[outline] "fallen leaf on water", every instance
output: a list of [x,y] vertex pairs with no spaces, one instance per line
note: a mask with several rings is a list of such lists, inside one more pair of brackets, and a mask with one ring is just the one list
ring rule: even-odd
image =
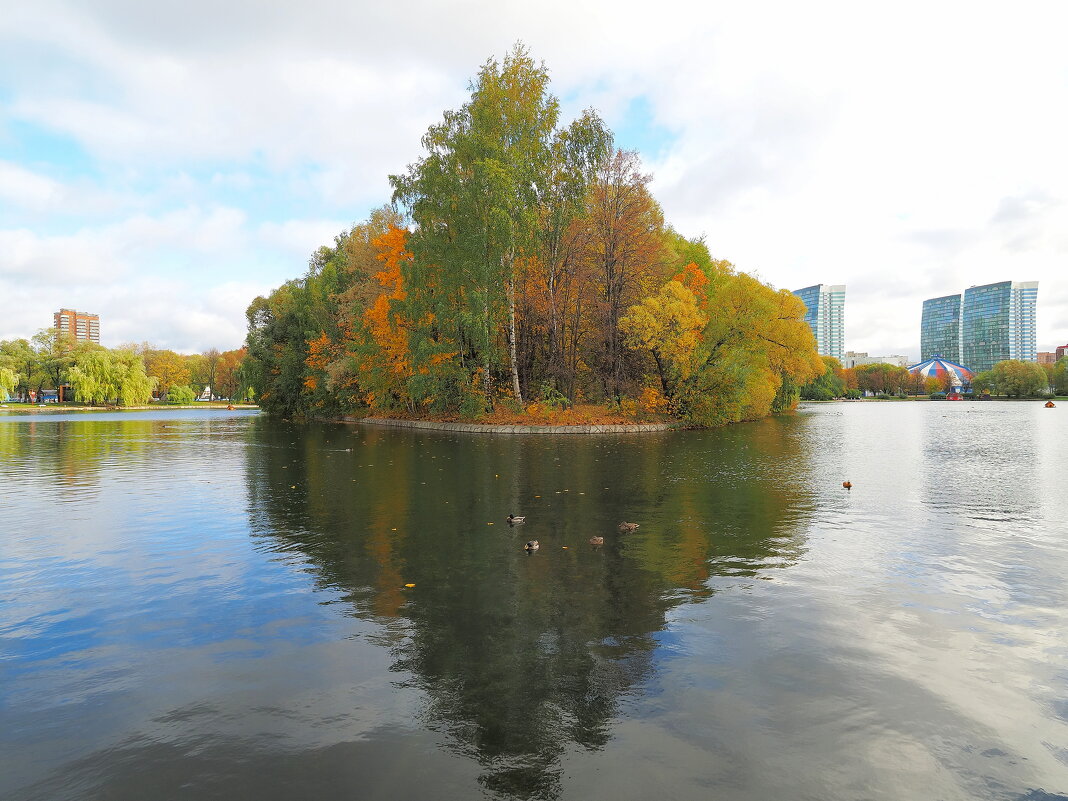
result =
[[404,584],[405,588],[414,588],[416,585],[413,583]]

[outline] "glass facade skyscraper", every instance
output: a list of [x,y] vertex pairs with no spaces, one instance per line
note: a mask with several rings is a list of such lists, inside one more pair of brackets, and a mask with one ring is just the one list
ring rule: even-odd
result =
[[1036,340],[1036,313],[1038,282],[1020,282],[1004,281],[970,288],[964,292],[961,315],[961,350],[962,362],[975,372],[990,370],[997,362],[1008,359],[1035,361],[1037,357]]
[[793,291],[806,306],[805,320],[811,328],[816,339],[818,353],[822,356],[831,356],[841,361],[844,353],[844,321],[845,285],[828,285],[820,284]]
[[1038,282],[1003,281],[969,288],[961,295],[951,295],[924,301],[921,323],[921,357],[925,360],[938,356],[961,363],[976,373],[991,369],[998,361],[1009,360],[1037,361],[1036,318]]
[[961,331],[962,319],[961,314],[962,298],[959,294],[924,300],[921,322],[921,363],[937,356],[952,362],[961,362]]

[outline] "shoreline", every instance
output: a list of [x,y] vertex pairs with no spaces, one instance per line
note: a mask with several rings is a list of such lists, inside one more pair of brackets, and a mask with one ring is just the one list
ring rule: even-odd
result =
[[[48,414],[72,412],[112,412],[145,411],[187,410],[192,409],[201,410],[228,411],[227,406],[218,404],[176,405],[161,404],[153,405],[123,406],[70,406],[55,404],[31,404],[15,403],[13,404],[0,404],[0,413],[7,412],[13,412],[25,414]],[[233,410],[259,410],[258,406],[254,404],[233,404]]]
[[343,416],[339,419],[343,422],[388,427],[471,433],[516,434],[566,434],[570,435],[612,433],[648,433],[680,430],[685,427],[680,423],[661,423],[553,425],[505,424],[445,422],[391,418]]

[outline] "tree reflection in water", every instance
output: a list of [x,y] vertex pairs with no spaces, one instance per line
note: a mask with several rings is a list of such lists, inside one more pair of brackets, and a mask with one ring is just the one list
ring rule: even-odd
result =
[[[672,607],[711,596],[709,577],[717,574],[747,581],[799,559],[807,509],[802,442],[790,417],[711,432],[615,437],[485,437],[324,425],[299,426],[261,419],[251,431],[248,476],[251,526],[267,550],[301,553],[312,564],[318,587],[340,592],[354,615],[383,623],[383,639],[393,655],[398,688],[418,688],[429,699],[420,724],[447,733],[451,749],[479,762],[483,786],[497,794],[526,798],[552,798],[558,795],[562,760],[571,749],[600,749],[611,739],[613,722],[627,713],[628,698],[642,692],[656,668],[660,638]],[[640,531],[623,534],[615,530],[620,519],[640,520]],[[527,525],[513,529],[504,524],[509,512],[528,515]],[[540,552],[528,556],[521,544],[532,537],[541,541]],[[590,535],[604,535],[604,547],[588,546]]]

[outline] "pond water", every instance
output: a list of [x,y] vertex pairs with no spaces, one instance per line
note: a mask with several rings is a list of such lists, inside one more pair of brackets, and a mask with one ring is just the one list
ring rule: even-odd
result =
[[[1044,410],[1039,403],[890,403],[818,404],[790,415],[708,432],[560,437],[467,435],[328,424],[293,425],[238,410],[0,416],[0,799],[473,799],[1068,799],[1068,408]],[[507,514],[527,515],[526,525],[509,528]],[[619,532],[623,519],[641,524],[635,532]]]

